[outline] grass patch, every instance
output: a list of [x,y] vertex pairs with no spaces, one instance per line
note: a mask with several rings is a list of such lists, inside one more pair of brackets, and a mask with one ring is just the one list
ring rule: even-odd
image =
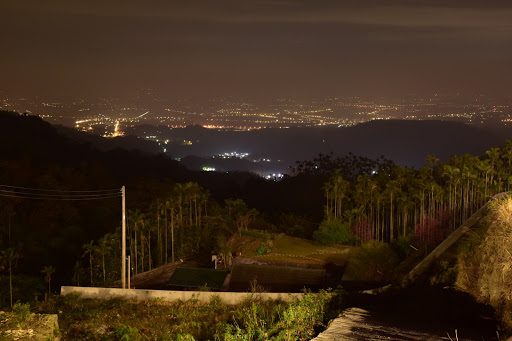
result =
[[[347,262],[348,252],[352,247],[343,245],[338,245],[324,246],[310,240],[290,236],[283,234],[273,235],[262,243],[262,239],[247,235],[237,236],[231,241],[234,250],[242,252],[243,257],[275,262],[320,265],[330,262],[340,265],[344,265]],[[265,244],[265,252],[259,255],[258,252],[263,244]]]
[[273,261],[277,262],[321,265],[330,262],[340,265],[343,265],[347,261],[349,246],[340,245],[328,246],[319,245],[313,241],[296,237],[288,236],[284,234],[274,235],[272,243],[271,252],[265,255],[262,259],[269,261]]
[[0,340],[53,340],[60,335],[58,325],[57,316],[55,315],[35,314],[30,312],[30,305],[27,303],[24,304],[18,303],[14,305],[12,312],[6,312],[0,311]]
[[258,340],[307,340],[314,336],[325,323],[325,318],[334,316],[328,308],[332,295],[324,291],[318,294],[307,294],[303,300],[288,303],[270,300],[249,300],[237,305],[227,305],[218,299],[213,299],[209,304],[201,303],[196,300],[168,302],[155,300],[145,301],[130,301],[118,298],[107,300],[85,299],[75,294],[57,297],[39,305],[39,309],[46,312],[59,314],[59,321],[62,339],[67,340],[117,340],[121,339],[132,340]]

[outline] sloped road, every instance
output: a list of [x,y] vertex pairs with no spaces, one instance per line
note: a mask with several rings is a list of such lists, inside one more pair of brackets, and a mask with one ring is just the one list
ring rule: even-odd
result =
[[[404,340],[413,341],[436,340],[450,340],[447,335],[442,335],[417,331],[404,328],[390,326],[377,319],[373,318],[369,312],[360,308],[350,308],[344,311],[343,316],[332,321],[327,330],[317,336],[311,341],[373,340],[379,340],[400,341]],[[452,337],[455,341],[455,333],[452,331]]]
[[497,332],[498,324],[494,318],[494,312],[492,308],[475,302],[469,295],[452,289],[440,288],[411,288],[396,290],[377,295],[350,293],[346,298],[347,307],[339,317],[333,320],[325,331],[312,340],[317,341],[334,341],[387,340],[393,341],[464,340],[486,341],[503,340]]

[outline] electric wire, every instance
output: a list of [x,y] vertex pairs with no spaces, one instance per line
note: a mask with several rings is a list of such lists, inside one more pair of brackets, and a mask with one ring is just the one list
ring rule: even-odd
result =
[[90,193],[101,192],[118,192],[122,191],[119,189],[115,189],[95,190],[66,190],[46,189],[34,188],[5,185],[0,185],[0,187],[3,187],[16,189],[27,190],[37,191],[58,192],[79,193],[87,193],[92,192]]
[[0,194],[0,197],[14,198],[23,199],[29,199],[50,200],[97,200],[104,199],[119,198],[122,196],[120,195],[116,195],[108,196],[93,198],[86,198],[72,197],[64,198],[66,197],[58,198],[53,198],[37,197],[23,196],[17,195],[13,193],[12,195],[6,194]]
[[39,197],[85,197],[83,198],[90,197],[97,197],[104,196],[117,195],[121,195],[121,193],[115,193],[93,194],[53,194],[35,193],[25,192],[11,191],[1,190],[0,188],[0,193],[12,194],[27,195]]
[[122,196],[122,190],[118,189],[98,190],[77,191],[69,190],[64,190],[46,189],[23,187],[7,185],[0,185],[0,197],[7,197],[23,199],[55,200],[96,200],[114,198]]

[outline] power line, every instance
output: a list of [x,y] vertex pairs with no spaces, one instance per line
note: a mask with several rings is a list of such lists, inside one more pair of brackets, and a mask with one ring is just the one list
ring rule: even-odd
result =
[[5,190],[0,189],[0,193],[13,194],[26,195],[40,197],[50,197],[48,198],[54,197],[58,198],[59,197],[84,197],[84,198],[88,197],[95,198],[93,197],[107,196],[116,195],[120,196],[121,192],[117,193],[111,192],[113,193],[109,193],[87,194],[55,194],[37,193],[23,192],[19,191]]
[[63,197],[59,198],[49,197],[33,197],[29,196],[17,195],[13,192],[13,194],[12,195],[6,194],[1,194],[0,192],[0,197],[16,198],[21,199],[30,199],[51,200],[97,200],[102,199],[119,198],[122,196],[120,195],[115,195],[100,197],[91,198],[89,197],[85,198],[81,197]]
[[[126,235],[125,190],[125,185],[120,189],[99,190],[77,191],[67,190],[45,189],[23,187],[8,185],[0,185],[0,197],[5,197],[23,199],[48,200],[98,200],[122,197],[122,241],[121,264],[121,276],[122,288],[126,289]],[[130,278],[128,274],[128,283]]]
[[8,197],[24,199],[56,200],[94,200],[114,198],[122,196],[122,189],[95,190],[81,191],[66,190],[46,189],[23,187],[7,185],[0,185],[0,197]]
[[48,189],[32,188],[26,187],[22,187],[7,185],[0,185],[0,187],[4,187],[9,188],[24,190],[41,191],[51,192],[55,192],[76,193],[87,193],[92,192],[90,193],[101,192],[117,192],[121,193],[121,189],[115,189],[95,190],[79,190],[81,191],[75,190],[64,190]]

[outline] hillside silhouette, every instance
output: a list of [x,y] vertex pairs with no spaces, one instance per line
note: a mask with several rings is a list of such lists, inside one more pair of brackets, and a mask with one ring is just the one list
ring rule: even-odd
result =
[[[280,160],[276,167],[285,170],[297,160],[311,159],[320,153],[327,154],[332,153],[336,156],[341,156],[351,152],[355,154],[371,158],[376,158],[382,155],[400,165],[419,168],[425,164],[425,160],[428,155],[434,154],[444,162],[452,155],[472,154],[479,155],[492,146],[501,145],[512,135],[508,127],[495,128],[491,126],[469,125],[460,122],[429,120],[377,120],[349,127],[307,127],[283,129],[274,128],[248,131],[222,131],[195,126],[171,129],[166,127],[144,126],[133,128],[132,133],[141,131],[153,133],[163,132],[161,136],[173,141],[166,146],[168,154],[183,158],[189,156],[204,158],[200,160],[186,160],[186,165],[192,169],[198,169],[200,164],[213,165],[223,169],[247,170],[251,165],[244,162],[232,162],[228,164],[219,160],[210,159],[211,156],[235,151],[249,153],[252,159],[269,158],[275,161]],[[183,140],[192,141],[192,145],[183,145]],[[253,170],[259,170],[260,163],[253,165]]]

